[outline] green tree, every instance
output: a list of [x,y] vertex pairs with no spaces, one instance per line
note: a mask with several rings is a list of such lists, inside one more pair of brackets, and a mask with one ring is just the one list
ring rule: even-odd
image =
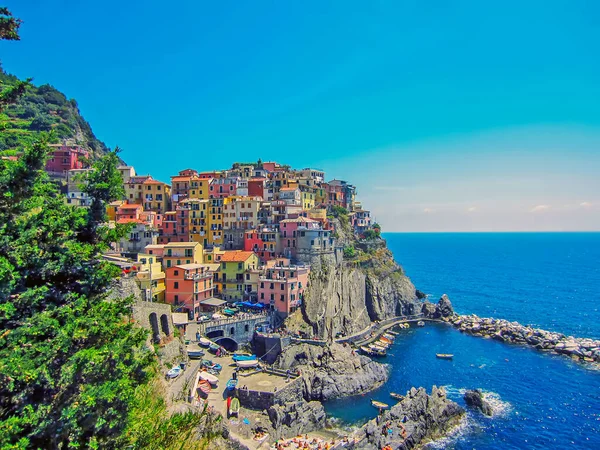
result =
[[[63,198],[43,170],[48,151],[48,136],[44,135],[16,161],[0,160],[0,325],[0,414],[0,448],[50,448],[113,447],[123,428],[137,387],[147,379],[147,368],[151,360],[150,354],[142,349],[147,333],[127,319],[130,312],[130,299],[107,300],[105,295],[118,269],[101,259],[101,253],[107,248],[109,233],[103,230],[100,206],[87,210],[66,205]],[[88,189],[99,206],[118,192],[112,176],[100,181],[101,174],[112,174],[117,166],[114,151],[94,165],[96,176],[90,177]]]
[[0,7],[0,40],[20,40],[19,30],[22,20],[14,17],[10,11],[5,7]]

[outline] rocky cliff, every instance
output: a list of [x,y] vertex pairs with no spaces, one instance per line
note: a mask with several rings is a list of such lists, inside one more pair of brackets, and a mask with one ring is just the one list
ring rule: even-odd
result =
[[394,260],[383,239],[359,240],[352,232],[343,219],[333,219],[337,236],[336,245],[352,250],[354,255],[322,260],[311,273],[310,280],[300,312],[285,324],[293,331],[299,330],[306,331],[310,334],[331,340],[338,334],[351,335],[364,329],[372,322],[399,315],[409,315],[420,311],[420,307],[414,286],[402,269]]
[[275,363],[276,367],[283,369],[300,370],[304,385],[304,398],[308,400],[323,400],[359,394],[375,389],[388,379],[388,369],[386,365],[375,362],[366,356],[360,355],[347,346],[335,342],[322,347],[317,345],[297,344],[286,348]]
[[447,399],[445,390],[434,386],[429,396],[424,388],[412,388],[407,393],[404,399],[390,409],[369,422],[359,430],[358,435],[359,442],[354,448],[367,450],[384,448],[389,445],[394,449],[405,450],[421,446],[428,442],[444,436],[460,423],[465,413],[463,409],[453,401]]

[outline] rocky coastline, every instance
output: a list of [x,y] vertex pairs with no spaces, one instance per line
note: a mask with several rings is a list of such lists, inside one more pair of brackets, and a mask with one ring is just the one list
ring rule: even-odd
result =
[[376,362],[365,356],[359,354],[348,345],[331,342],[322,346],[306,344],[299,344],[291,345],[282,352],[275,364],[277,368],[284,370],[300,371],[303,382],[305,399],[324,401],[331,399],[361,394],[374,389],[386,382],[389,376],[389,369],[387,365]]
[[389,446],[394,449],[407,450],[421,446],[428,442],[444,437],[460,424],[465,414],[464,409],[454,402],[448,399],[444,388],[433,387],[429,396],[424,388],[411,388],[400,402],[368,422],[356,433],[355,438],[359,441],[354,445],[354,449],[367,450],[379,449]]
[[526,346],[542,351],[550,352],[566,356],[578,362],[600,365],[600,341],[588,338],[579,338],[524,325],[504,319],[488,318],[482,318],[475,315],[459,315],[455,313],[448,297],[444,294],[436,305],[429,302],[423,302],[422,311],[425,318],[436,319],[449,324],[461,332],[506,343]]

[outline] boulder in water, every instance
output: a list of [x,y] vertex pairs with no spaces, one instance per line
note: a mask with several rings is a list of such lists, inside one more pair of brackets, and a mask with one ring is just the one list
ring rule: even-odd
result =
[[482,392],[477,389],[474,390],[467,390],[464,396],[465,403],[469,406],[479,409],[482,413],[488,416],[493,416],[493,410],[490,404],[485,399]]

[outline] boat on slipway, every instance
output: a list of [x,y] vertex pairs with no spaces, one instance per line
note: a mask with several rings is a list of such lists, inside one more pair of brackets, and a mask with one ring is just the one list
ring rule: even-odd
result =
[[228,390],[234,390],[236,387],[238,383],[238,380],[233,379],[229,379],[226,384],[227,391]]
[[240,406],[240,402],[238,398],[236,397],[234,397],[231,402],[230,407],[230,415],[234,415],[239,416]]
[[241,368],[250,368],[257,367],[259,363],[257,359],[253,359],[255,360],[244,360],[236,361],[236,365]]
[[209,339],[202,337],[201,337],[198,342],[200,346],[205,347],[210,347],[208,346],[212,343],[211,342]]
[[200,372],[200,379],[204,380],[208,382],[213,386],[217,386],[219,380],[218,377],[208,372]]
[[252,354],[248,354],[236,353],[232,357],[234,362],[248,360],[256,360],[257,358],[257,356]]

